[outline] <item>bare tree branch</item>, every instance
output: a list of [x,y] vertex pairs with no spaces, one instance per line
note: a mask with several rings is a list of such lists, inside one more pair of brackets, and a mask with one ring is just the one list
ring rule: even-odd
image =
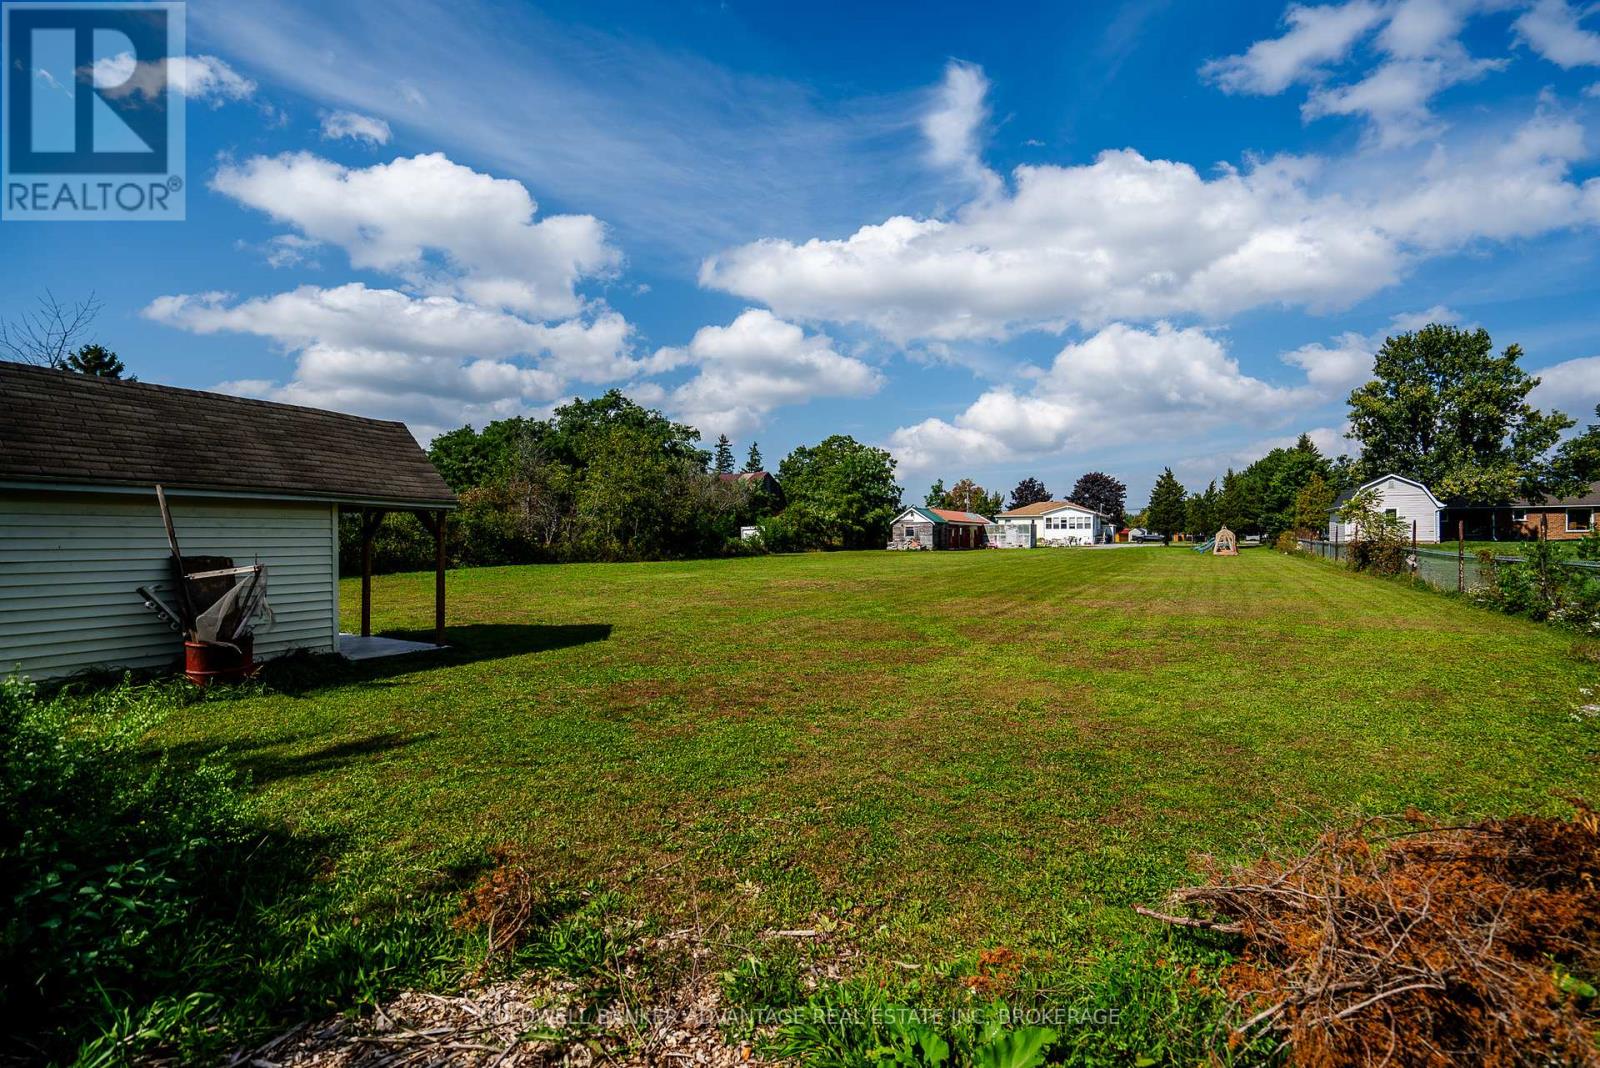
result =
[[13,361],[60,369],[66,369],[68,359],[79,340],[84,338],[103,305],[92,292],[81,301],[64,305],[48,289],[43,296],[37,298],[38,307],[22,313],[9,321],[0,321],[0,356]]

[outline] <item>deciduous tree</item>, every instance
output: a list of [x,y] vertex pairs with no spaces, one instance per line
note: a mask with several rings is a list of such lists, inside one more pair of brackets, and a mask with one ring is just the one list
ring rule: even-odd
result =
[[896,460],[885,450],[863,444],[846,435],[834,435],[814,446],[799,446],[782,461],[778,475],[788,501],[785,517],[794,512],[790,525],[808,532],[820,547],[857,548],[882,547],[888,538],[891,521],[898,512],[902,489],[894,480]]
[[990,518],[1000,510],[1000,497],[998,493],[990,493],[970,478],[963,478],[942,495],[941,499],[930,506],[978,513]]
[[1483,505],[1503,503],[1519,496],[1539,500],[1555,486],[1549,452],[1572,421],[1560,412],[1544,413],[1527,404],[1527,397],[1539,381],[1520,368],[1521,348],[1514,343],[1495,356],[1489,332],[1435,324],[1387,339],[1376,356],[1373,379],[1350,394],[1350,436],[1362,444],[1361,475],[1368,479],[1392,472],[1420,480],[1442,498]]
[[48,291],[37,299],[35,307],[9,320],[0,321],[0,357],[14,361],[48,367],[60,370],[67,369],[70,356],[92,324],[102,306],[92,293],[82,301],[64,304]]
[[1097,471],[1084,474],[1076,481],[1069,499],[1107,515],[1114,524],[1121,524],[1125,511],[1126,486],[1122,482],[1107,474]]
[[1333,488],[1320,473],[1314,473],[1296,496],[1294,507],[1294,530],[1300,534],[1315,534],[1326,530],[1335,495]]
[[[1560,496],[1577,496],[1590,485],[1600,480],[1600,423],[1587,425],[1585,430],[1564,442],[1558,450],[1554,462],[1556,481],[1555,493]],[[1600,420],[1600,404],[1595,409],[1595,417]]]
[[1051,500],[1050,494],[1042,482],[1035,478],[1030,477],[1022,479],[1011,493],[1008,507],[1013,510],[1030,504],[1039,503]]

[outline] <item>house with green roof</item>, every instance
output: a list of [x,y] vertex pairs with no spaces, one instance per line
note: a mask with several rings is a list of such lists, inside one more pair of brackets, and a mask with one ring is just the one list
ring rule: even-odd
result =
[[977,513],[924,506],[913,506],[907,508],[894,519],[891,528],[891,539],[887,547],[891,549],[970,549],[987,547],[987,531],[993,521]]

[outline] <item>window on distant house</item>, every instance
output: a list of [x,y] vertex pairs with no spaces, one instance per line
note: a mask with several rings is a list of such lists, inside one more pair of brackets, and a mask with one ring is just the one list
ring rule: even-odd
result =
[[1572,532],[1587,532],[1591,529],[1593,509],[1583,508],[1581,509],[1567,509],[1567,531]]
[[1393,508],[1389,508],[1384,510],[1387,518],[1397,518],[1397,510]]
[[1529,516],[1529,512],[1525,509],[1514,509],[1512,512],[1512,519],[1514,523],[1527,523]]

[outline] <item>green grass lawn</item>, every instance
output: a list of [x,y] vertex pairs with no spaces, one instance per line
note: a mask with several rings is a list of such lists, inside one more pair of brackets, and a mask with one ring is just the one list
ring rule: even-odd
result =
[[[162,727],[161,744],[227,749],[253,776],[268,811],[298,831],[339,837],[339,868],[403,893],[436,891],[499,842],[524,846],[553,885],[597,884],[619,892],[628,912],[661,925],[717,927],[734,946],[763,930],[841,925],[856,974],[898,976],[1006,945],[1064,991],[1118,959],[1154,973],[1181,937],[1129,912],[1190,878],[1196,852],[1243,859],[1264,849],[1306,845],[1326,823],[1414,806],[1445,819],[1564,809],[1558,795],[1597,794],[1597,734],[1569,714],[1598,673],[1568,633],[1472,608],[1457,600],[1261,549],[1222,559],[1177,548],[956,553],[855,553],[629,565],[579,565],[461,570],[448,574],[450,652],[365,665],[291,692],[186,708]],[[375,580],[374,631],[422,637],[431,620],[432,574]],[[360,592],[345,583],[345,626],[354,630]]]

